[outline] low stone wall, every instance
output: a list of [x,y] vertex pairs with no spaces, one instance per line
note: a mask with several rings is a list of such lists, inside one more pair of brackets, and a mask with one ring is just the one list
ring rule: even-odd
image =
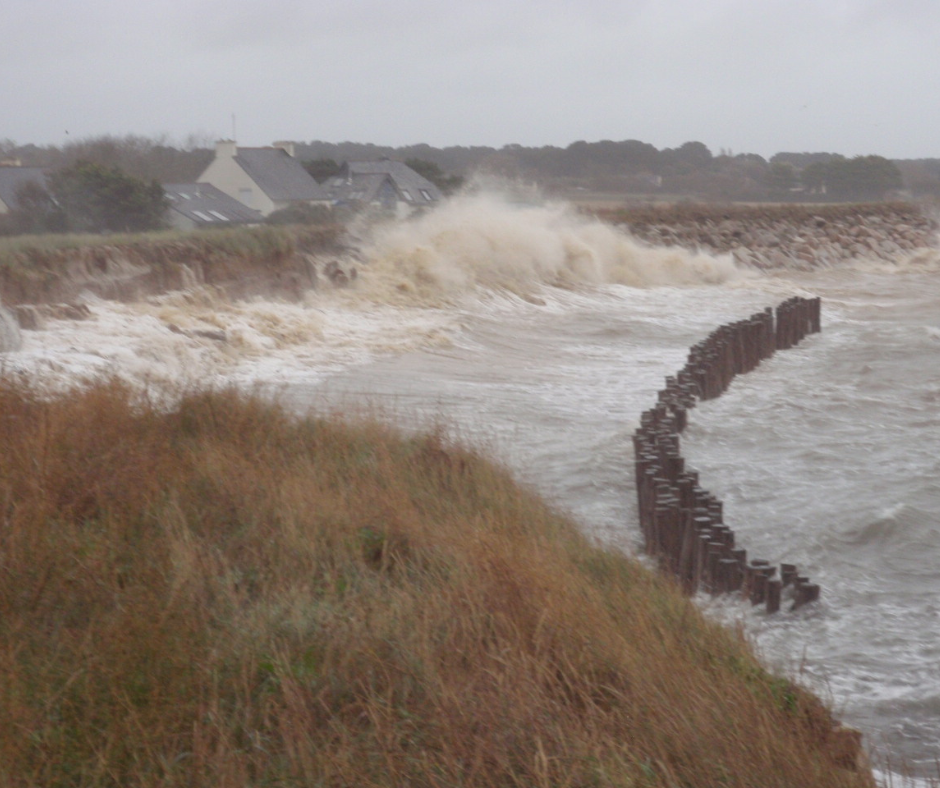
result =
[[599,217],[623,227],[640,240],[654,246],[675,246],[717,254],[731,252],[739,263],[757,268],[811,269],[832,266],[848,260],[866,258],[894,261],[921,248],[937,248],[938,224],[936,217],[920,206],[902,203],[874,203],[854,205],[715,206],[707,205],[638,206],[598,212]]

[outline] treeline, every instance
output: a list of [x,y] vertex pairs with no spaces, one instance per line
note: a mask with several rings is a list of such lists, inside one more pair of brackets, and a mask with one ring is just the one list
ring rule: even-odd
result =
[[[940,197],[940,159],[891,160],[875,155],[850,158],[831,152],[777,153],[768,160],[754,153],[713,152],[701,142],[691,141],[674,148],[657,149],[654,145],[636,140],[576,142],[565,147],[508,145],[498,148],[483,146],[454,146],[438,148],[423,144],[395,147],[363,143],[295,142],[296,157],[307,163],[309,171],[321,181],[341,162],[349,160],[373,160],[383,157],[431,166],[437,178],[465,178],[480,173],[533,181],[550,193],[570,193],[576,190],[624,194],[686,196],[701,199],[750,201],[771,200],[875,200],[905,192],[914,197]],[[192,137],[181,144],[165,138],[106,136],[70,142],[61,147],[22,145],[0,140],[0,160],[17,160],[26,166],[61,168],[83,161],[116,168],[139,179],[163,182],[191,182],[198,177],[215,155],[211,140]]]
[[569,192],[580,188],[600,192],[649,195],[685,195],[703,199],[752,201],[769,200],[875,200],[896,196],[905,190],[915,197],[940,197],[940,159],[894,161],[875,155],[848,158],[837,153],[777,153],[768,160],[757,154],[721,151],[716,155],[702,142],[690,141],[676,148],[659,149],[640,140],[609,141],[594,142],[577,141],[566,147],[506,145],[501,148],[457,146],[438,148],[423,144],[395,148],[370,144],[313,142],[295,144],[298,156],[311,161],[337,161],[385,157],[431,162],[443,171],[467,177],[477,172],[533,181],[550,191]]
[[16,191],[14,206],[6,213],[0,214],[0,235],[13,235],[67,232],[79,233],[136,232],[160,229],[165,226],[165,215],[169,204],[163,188],[156,179],[146,180],[132,176],[116,166],[109,166],[81,159],[73,164],[48,171],[42,183],[30,180],[22,183]]
[[146,181],[155,180],[161,183],[185,183],[194,182],[214,158],[214,144],[212,140],[193,136],[179,143],[164,136],[153,138],[134,135],[119,136],[105,135],[68,142],[61,147],[55,146],[18,145],[10,140],[0,140],[0,161],[19,162],[22,166],[63,169],[84,161],[110,168],[117,168],[127,175]]

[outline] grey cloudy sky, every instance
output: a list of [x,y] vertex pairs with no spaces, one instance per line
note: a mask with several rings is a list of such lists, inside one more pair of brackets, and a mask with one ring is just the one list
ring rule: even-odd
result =
[[419,0],[2,0],[0,15],[5,32],[0,57],[0,139],[47,144],[100,134],[231,136],[234,112],[240,144],[261,145],[280,139],[447,145],[567,145],[575,140],[638,139],[662,148],[697,139],[716,152],[836,151],[849,155],[876,153],[894,158],[940,157],[940,0],[480,0],[462,3]]

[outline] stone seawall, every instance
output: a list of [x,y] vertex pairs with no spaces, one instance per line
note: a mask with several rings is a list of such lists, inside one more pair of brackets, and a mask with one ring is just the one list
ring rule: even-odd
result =
[[738,263],[761,269],[782,268],[804,270],[831,266],[854,259],[872,258],[893,262],[922,248],[937,248],[938,224],[936,217],[921,206],[902,203],[873,203],[853,205],[720,206],[685,204],[666,206],[641,206],[597,212],[600,217],[626,229],[637,238],[653,246],[676,246],[715,254],[732,253]]

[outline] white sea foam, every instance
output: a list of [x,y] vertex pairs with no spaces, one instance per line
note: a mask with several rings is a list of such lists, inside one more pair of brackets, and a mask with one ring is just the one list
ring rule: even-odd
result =
[[[940,283],[932,268],[940,257],[924,253],[904,265],[864,263],[850,269],[744,275],[729,260],[644,248],[629,237],[560,206],[514,206],[494,197],[462,199],[424,217],[377,229],[359,256],[360,276],[350,289],[312,292],[304,303],[235,302],[196,288],[134,304],[90,300],[90,320],[49,322],[45,331],[23,331],[24,350],[0,357],[5,365],[64,381],[88,374],[118,373],[135,380],[281,385],[302,410],[327,397],[401,403],[409,416],[424,412],[513,447],[505,456],[520,474],[576,513],[587,529],[614,544],[630,543],[637,533],[628,463],[630,433],[666,375],[680,367],[689,347],[718,325],[797,294],[823,296],[824,331],[737,380],[726,395],[696,408],[682,451],[726,504],[727,519],[752,554],[796,562],[824,587],[821,605],[766,617],[745,605],[741,617],[765,654],[833,693],[841,717],[925,774],[938,756],[936,644],[940,643],[936,594],[939,445],[936,313]],[[225,343],[211,338],[212,331],[225,331]],[[435,352],[394,355],[431,346]]]
[[508,291],[526,297],[545,286],[575,288],[588,285],[621,284],[635,287],[719,283],[741,276],[730,255],[715,257],[679,249],[647,248],[613,226],[578,214],[568,204],[517,205],[498,195],[489,193],[456,198],[432,213],[380,230],[364,252],[369,261],[361,292],[383,303],[436,305],[451,303],[467,293],[483,289]]
[[45,330],[26,333],[23,351],[7,358],[7,367],[64,381],[108,373],[151,383],[273,383],[332,373],[380,355],[447,343],[459,331],[464,311],[477,311],[495,298],[521,298],[544,306],[553,300],[548,293],[614,284],[641,287],[722,283],[741,277],[730,256],[712,257],[675,249],[652,249],[642,246],[620,230],[576,213],[568,204],[517,205],[490,192],[457,198],[435,210],[409,221],[377,225],[355,256],[360,275],[349,289],[310,291],[302,304],[258,300],[233,302],[214,290],[196,286],[129,305],[88,297],[92,317],[83,321],[49,321]]

